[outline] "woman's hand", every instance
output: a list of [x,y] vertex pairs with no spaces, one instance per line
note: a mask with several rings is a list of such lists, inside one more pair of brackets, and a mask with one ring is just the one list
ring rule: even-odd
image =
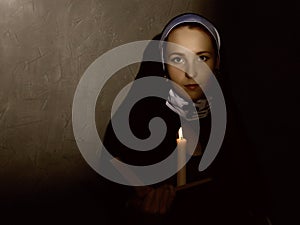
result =
[[148,214],[165,214],[170,208],[172,204],[175,197],[175,190],[173,186],[171,185],[162,185],[162,186],[155,188],[150,187],[148,186],[140,187],[136,187],[136,197],[131,203],[141,211]]

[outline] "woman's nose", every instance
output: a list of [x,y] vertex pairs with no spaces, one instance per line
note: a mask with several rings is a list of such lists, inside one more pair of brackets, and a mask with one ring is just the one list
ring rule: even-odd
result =
[[190,79],[194,78],[198,75],[197,72],[197,67],[194,62],[192,63],[190,63],[185,69],[185,76]]

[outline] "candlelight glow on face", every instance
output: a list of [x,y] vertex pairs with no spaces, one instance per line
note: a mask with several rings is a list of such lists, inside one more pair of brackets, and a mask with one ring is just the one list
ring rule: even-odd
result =
[[[188,26],[182,26],[171,31],[167,39],[169,43],[171,42],[178,45],[166,45],[166,55],[167,69],[170,79],[182,88],[184,92],[176,86],[174,88],[182,97],[187,98],[186,93],[195,102],[204,97],[204,94],[202,88],[205,87],[212,74],[211,71],[217,70],[218,64],[218,57],[217,57],[214,45],[214,41],[209,34],[204,28],[196,27],[191,28]],[[206,70],[203,64],[209,67],[209,70]],[[195,53],[193,55],[189,52]]]

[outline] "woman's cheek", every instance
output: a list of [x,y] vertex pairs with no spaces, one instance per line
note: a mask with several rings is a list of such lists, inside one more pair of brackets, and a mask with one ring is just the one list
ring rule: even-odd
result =
[[184,71],[174,66],[169,66],[168,68],[168,72],[171,79],[173,81],[177,83],[184,78],[185,74],[184,76],[185,72]]

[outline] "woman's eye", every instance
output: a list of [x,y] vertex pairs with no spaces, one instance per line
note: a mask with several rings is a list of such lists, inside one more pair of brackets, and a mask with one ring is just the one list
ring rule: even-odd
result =
[[207,61],[208,59],[208,57],[203,55],[201,55],[200,57],[199,55],[199,60],[202,61]]
[[179,57],[175,57],[170,60],[174,63],[183,63],[184,62],[183,58]]

